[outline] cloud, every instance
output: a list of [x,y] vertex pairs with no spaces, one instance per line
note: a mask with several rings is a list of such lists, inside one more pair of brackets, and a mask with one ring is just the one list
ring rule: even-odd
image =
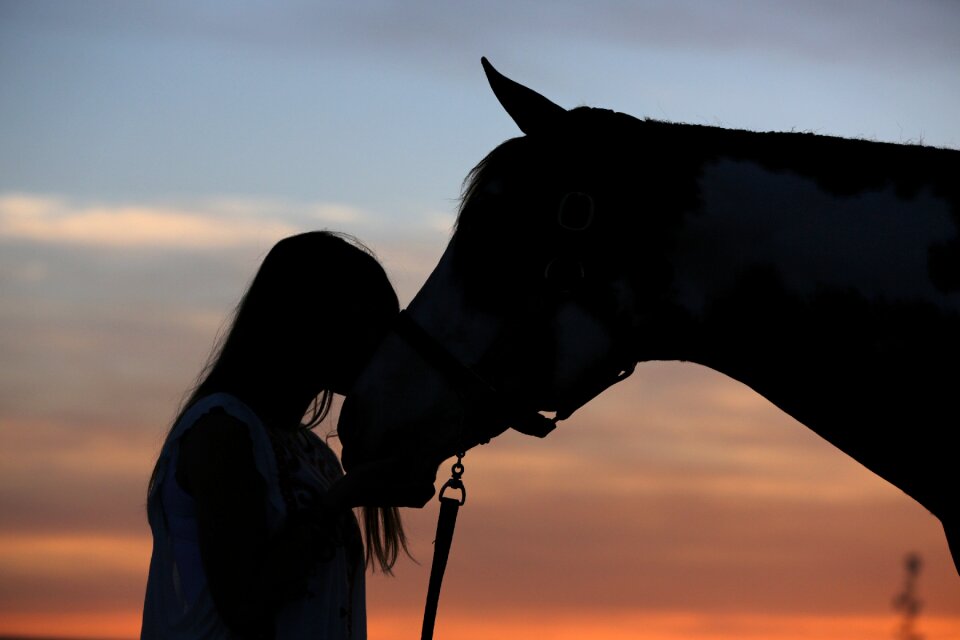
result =
[[[158,419],[155,424],[138,424],[131,421],[113,426],[97,424],[77,411],[72,419],[59,422],[28,422],[3,416],[3,423],[0,427],[0,467],[3,481],[0,485],[0,510],[4,515],[0,528],[0,537],[8,535],[71,535],[80,533],[103,536],[143,534],[146,530],[145,501],[147,482],[166,426]],[[173,405],[166,412],[173,413]]]
[[[696,610],[702,612],[739,611],[837,614],[856,612],[883,613],[902,576],[900,559],[907,550],[917,549],[926,560],[923,591],[930,595],[928,613],[956,613],[957,579],[938,523],[909,501],[896,497],[853,505],[802,503],[790,499],[768,498],[717,499],[705,492],[690,491],[680,495],[622,495],[605,493],[601,486],[588,494],[567,494],[559,487],[553,494],[528,492],[523,478],[516,480],[511,498],[493,501],[483,486],[496,478],[467,465],[469,500],[460,515],[445,588],[447,610],[513,611],[529,608],[548,610]],[[371,606],[417,606],[420,596],[408,586],[426,580],[436,517],[434,504],[422,512],[405,512],[405,521],[418,565],[405,561],[397,568],[397,582],[371,581]]]
[[[11,613],[25,614],[51,608],[48,604],[55,601],[57,614],[114,611],[118,610],[141,611],[151,544],[149,533],[143,531],[140,535],[49,533],[11,534],[0,532],[0,573],[5,577],[0,586],[0,634],[12,632],[8,626]],[[49,631],[38,625],[33,631]],[[90,637],[104,637],[99,633],[91,633]]]
[[[890,615],[814,615],[810,614],[776,615],[749,613],[723,613],[679,610],[658,612],[635,610],[614,612],[583,607],[565,607],[561,609],[535,609],[528,606],[522,611],[507,611],[496,609],[450,611],[447,598],[441,606],[441,613],[437,620],[436,637],[455,637],[459,640],[487,640],[491,638],[541,638],[553,640],[580,640],[584,638],[599,640],[716,640],[736,637],[740,640],[811,640],[873,640],[890,636],[895,625]],[[415,612],[404,614],[370,607],[368,626],[370,637],[380,640],[400,640],[418,636],[422,617]],[[927,638],[955,638],[957,617],[929,617],[925,611],[917,625]]]
[[100,535],[20,535],[0,534],[0,563],[6,575],[20,574],[45,574],[49,577],[59,575],[62,571],[76,572],[88,565],[92,565],[107,573],[124,572],[140,575],[144,571],[145,558],[149,558],[149,538],[144,536]]
[[27,242],[111,248],[172,248],[203,249],[261,245],[302,230],[327,225],[357,224],[369,219],[369,214],[349,205],[334,203],[298,203],[272,199],[214,198],[190,205],[102,203],[86,202],[55,196],[18,193],[0,194],[0,238]]

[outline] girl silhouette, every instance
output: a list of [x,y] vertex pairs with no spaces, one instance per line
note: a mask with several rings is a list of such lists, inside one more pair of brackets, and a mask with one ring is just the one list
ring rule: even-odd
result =
[[[345,394],[398,312],[398,300],[385,273],[373,255],[355,241],[330,232],[310,232],[283,239],[270,250],[239,305],[230,330],[168,433],[149,484],[147,510],[154,540],[141,631],[141,639],[258,638],[366,638],[364,568],[369,564],[389,573],[406,541],[396,506],[422,506],[433,493],[433,471],[412,465],[374,465],[344,476],[338,460],[324,440],[311,431],[329,412],[334,393]],[[351,507],[364,506],[366,551]]]

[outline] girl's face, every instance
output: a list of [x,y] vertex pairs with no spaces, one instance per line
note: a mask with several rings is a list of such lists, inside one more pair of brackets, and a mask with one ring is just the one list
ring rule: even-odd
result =
[[361,290],[371,292],[363,297],[344,302],[336,312],[330,329],[325,334],[319,346],[320,352],[312,362],[323,363],[318,371],[326,371],[325,380],[318,380],[326,388],[340,395],[346,395],[373,356],[393,322],[399,310],[398,302],[390,284],[384,281],[371,284]]

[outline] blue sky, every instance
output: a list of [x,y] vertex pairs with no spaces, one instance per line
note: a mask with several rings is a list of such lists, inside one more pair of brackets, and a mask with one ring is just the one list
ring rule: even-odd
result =
[[0,189],[104,199],[166,200],[224,194],[357,203],[387,217],[422,208],[446,208],[466,170],[497,141],[516,133],[487,90],[479,65],[480,55],[564,105],[591,104],[656,118],[751,129],[808,130],[829,134],[960,147],[957,27],[960,11],[953,2],[686,2],[617,2],[349,3],[213,2],[209,3],[9,2],[0,3],[0,68],[5,88],[0,103],[4,140],[0,161]]
[[[429,273],[448,240],[462,178],[494,145],[519,133],[491,94],[479,64],[484,54],[503,72],[566,107],[588,104],[658,119],[757,130],[788,130],[960,148],[960,4],[950,0],[752,1],[654,0],[427,2],[0,2],[0,464],[0,632],[53,629],[10,625],[14,613],[34,611],[49,621],[75,610],[136,612],[148,554],[142,490],[167,421],[209,352],[214,338],[269,245],[287,233],[323,226],[354,233],[375,248],[406,302]],[[941,532],[927,514],[740,385],[698,367],[658,365],[646,368],[542,444],[505,437],[472,457],[476,502],[453,562],[467,563],[451,581],[448,605],[465,611],[480,597],[492,613],[530,592],[529,575],[545,586],[537,606],[599,607],[603,598],[626,610],[788,612],[793,615],[884,612],[900,577],[897,555],[914,545],[935,565],[947,559]],[[416,611],[425,577],[410,565],[394,583],[372,582],[371,611]],[[927,611],[957,618],[960,584],[952,567],[930,566],[925,578],[934,595]],[[131,551],[92,579],[71,569],[109,555],[105,541]],[[432,527],[428,514],[410,516],[423,564]],[[510,535],[532,540],[526,559],[510,553]],[[553,559],[582,552],[575,567],[552,566]],[[463,576],[477,575],[489,588],[479,595]],[[585,527],[590,522],[620,522],[620,527]],[[625,501],[638,505],[621,523]],[[598,546],[583,542],[600,530]]]

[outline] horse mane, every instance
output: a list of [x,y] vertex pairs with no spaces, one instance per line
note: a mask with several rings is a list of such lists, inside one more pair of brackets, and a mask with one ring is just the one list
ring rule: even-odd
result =
[[456,230],[464,217],[469,217],[476,208],[476,204],[482,197],[482,187],[492,182],[492,177],[497,174],[502,174],[513,158],[520,153],[520,148],[527,144],[527,139],[523,137],[515,137],[507,140],[493,149],[469,171],[461,186],[461,194],[457,217],[454,229]]

